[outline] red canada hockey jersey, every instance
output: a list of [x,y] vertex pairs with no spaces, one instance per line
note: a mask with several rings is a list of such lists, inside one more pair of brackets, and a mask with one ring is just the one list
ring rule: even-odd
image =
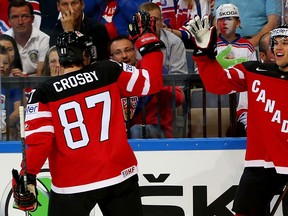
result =
[[43,83],[32,91],[26,110],[25,127],[25,140],[28,147],[26,159],[27,173],[37,174],[48,157],[50,171],[52,179],[52,190],[58,193],[74,193],[92,190],[117,184],[137,173],[137,162],[133,152],[127,140],[124,120],[121,103],[121,97],[141,96],[157,92],[163,87],[162,74],[162,55],[161,50],[144,55],[142,61],[142,69],[138,69],[125,63],[121,64],[107,60],[101,61],[77,71],[54,77]]
[[276,64],[263,64],[257,61],[247,62],[240,64],[228,69],[223,70],[216,60],[209,59],[207,56],[197,57],[193,56],[196,62],[202,79],[207,91],[217,94],[226,94],[237,91],[237,92],[248,91],[248,100],[249,108],[247,124],[247,143],[245,161],[245,167],[259,167],[270,168],[275,167],[277,173],[284,174],[288,174],[288,114],[287,110],[288,106],[288,101],[285,95],[288,90],[288,73],[280,71]]

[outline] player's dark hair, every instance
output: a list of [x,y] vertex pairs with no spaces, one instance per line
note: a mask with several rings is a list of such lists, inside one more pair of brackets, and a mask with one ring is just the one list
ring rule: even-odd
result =
[[8,55],[8,51],[7,50],[4,46],[0,45],[0,54],[3,55]]
[[[79,0],[79,2],[83,2],[85,0]],[[60,0],[57,0],[58,3],[60,3]]]
[[111,46],[113,42],[123,40],[127,40],[131,42],[131,44],[133,47],[134,49],[134,45],[133,43],[129,38],[127,35],[119,35],[115,37],[109,41],[108,46],[108,51],[110,55],[112,55],[111,50]]
[[10,19],[11,8],[14,7],[22,7],[27,6],[29,8],[30,14],[31,15],[33,16],[34,12],[34,10],[32,4],[30,2],[23,0],[13,0],[9,2],[8,11],[8,16]]
[[274,41],[276,37],[288,37],[288,24],[284,24],[282,25],[281,25],[274,29],[270,32],[271,34],[271,46],[270,48],[273,54],[274,54],[274,47],[275,41]]
[[94,59],[96,55],[96,49],[94,45],[91,37],[85,35],[78,31],[72,31],[70,32],[64,32],[59,35],[56,42],[56,46],[59,57],[59,61],[61,66],[65,68],[73,66],[83,66],[83,55],[92,57],[90,59]]

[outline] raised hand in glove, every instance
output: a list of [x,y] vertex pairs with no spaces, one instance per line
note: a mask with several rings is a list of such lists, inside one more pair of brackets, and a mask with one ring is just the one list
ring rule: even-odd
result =
[[209,22],[209,18],[207,15],[203,16],[202,21],[198,15],[197,15],[187,23],[184,27],[192,36],[192,40],[194,41],[194,50],[193,55],[198,56],[208,55],[210,58],[214,59],[217,54],[217,36],[216,29],[214,26],[210,27]]
[[151,33],[156,34],[156,24],[155,17],[150,17],[150,15],[148,12],[140,10],[141,11],[139,11],[133,15],[132,19],[132,23],[129,23],[128,27],[129,35],[130,40],[131,40],[134,42],[142,35],[145,33]]
[[[19,175],[17,170],[12,169],[12,178],[13,176],[12,183],[12,189],[14,200],[15,205],[21,210],[26,211],[35,211],[37,207],[37,199],[36,180],[36,176],[34,175],[27,174],[27,181],[28,182],[24,183],[24,179],[23,176]],[[26,189],[25,185],[27,183],[27,187]]]
[[164,43],[160,40],[156,34],[156,21],[155,17],[150,17],[150,13],[143,11],[139,11],[134,15],[132,19],[132,23],[129,23],[128,28],[129,33],[129,37],[135,44],[135,46],[143,57],[144,53],[145,54],[161,48],[165,47]]

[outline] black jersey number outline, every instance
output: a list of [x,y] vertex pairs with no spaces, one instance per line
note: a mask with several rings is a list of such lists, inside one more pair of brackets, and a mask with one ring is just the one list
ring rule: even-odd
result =
[[[89,141],[88,131],[84,122],[84,118],[81,106],[78,102],[72,101],[61,105],[58,110],[59,117],[61,123],[64,128],[64,135],[68,145],[71,149],[75,149],[83,147],[88,145]],[[93,95],[85,98],[85,102],[88,109],[95,107],[99,103],[103,103],[103,108],[101,121],[100,142],[108,139],[109,130],[111,114],[111,100],[110,93],[108,91]],[[68,117],[67,119],[66,111],[71,109],[75,110],[77,120],[73,122],[68,122]],[[81,133],[82,139],[80,140],[74,141],[72,136],[71,129],[79,128]]]

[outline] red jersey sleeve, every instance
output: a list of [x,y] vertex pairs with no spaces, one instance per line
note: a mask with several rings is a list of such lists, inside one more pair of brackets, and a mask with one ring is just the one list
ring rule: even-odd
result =
[[[27,173],[32,174],[38,174],[42,166],[45,162],[48,157],[49,152],[51,152],[53,141],[54,143],[54,130],[51,112],[50,112],[47,104],[43,104],[39,102],[31,104],[28,104],[26,109],[25,124],[25,142],[29,143],[26,153],[26,157],[30,159],[26,161]],[[34,111],[37,110],[37,112]]]
[[162,70],[163,58],[163,54],[160,50],[154,52],[148,53],[143,56],[141,63],[141,68],[139,69],[133,66],[123,63],[123,71],[120,75],[118,80],[118,84],[121,91],[121,97],[138,96],[143,96],[155,93],[159,91],[163,86]]
[[215,60],[210,59],[208,56],[193,56],[193,58],[197,64],[200,76],[205,86],[206,90],[212,93],[217,94],[227,94],[235,92],[239,92],[246,91],[247,87],[246,85],[245,76],[246,70],[242,64],[239,64],[233,67],[227,69],[223,69],[219,63]]

